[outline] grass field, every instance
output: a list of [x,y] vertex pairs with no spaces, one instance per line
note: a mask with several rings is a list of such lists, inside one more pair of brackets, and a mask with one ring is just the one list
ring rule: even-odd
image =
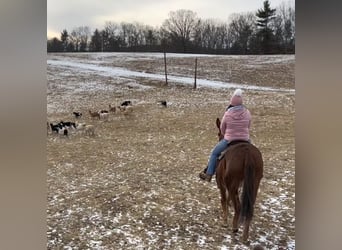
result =
[[[295,156],[294,123],[295,111],[294,72],[295,57],[291,55],[261,56],[198,56],[198,89],[192,89],[194,56],[178,54],[167,55],[169,82],[166,87],[162,78],[164,68],[162,54],[142,53],[92,53],[68,54],[48,54],[47,77],[47,121],[56,123],[62,120],[95,125],[95,136],[89,136],[80,131],[71,131],[68,138],[47,131],[47,249],[249,249],[257,243],[268,249],[295,249]],[[221,227],[220,195],[214,178],[210,184],[199,180],[198,173],[206,166],[210,152],[217,141],[216,117],[221,118],[235,88],[229,88],[230,83],[238,84],[244,91],[244,104],[250,109],[252,117],[251,140],[261,150],[264,160],[264,174],[258,195],[248,244],[240,244],[241,228],[235,236],[231,231],[231,221],[228,228]],[[134,111],[127,115],[120,113],[111,114],[108,121],[89,118],[88,110],[108,109],[108,105],[118,105],[125,100],[132,100]],[[72,111],[80,111],[84,115],[79,119],[73,118]],[[161,100],[166,100],[168,104],[166,108],[157,103]]]

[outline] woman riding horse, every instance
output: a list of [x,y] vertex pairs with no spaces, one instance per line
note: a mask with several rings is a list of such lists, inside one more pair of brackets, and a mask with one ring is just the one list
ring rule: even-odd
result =
[[220,131],[223,136],[213,149],[210,156],[207,169],[200,173],[199,177],[203,180],[210,182],[215,172],[217,163],[217,159],[224,150],[228,147],[231,142],[236,141],[250,141],[249,132],[251,121],[251,115],[249,110],[243,105],[242,96],[242,89],[236,89],[233,95],[230,100],[230,104],[227,108],[222,119],[220,127]]
[[[255,204],[260,182],[263,176],[263,158],[260,150],[249,141],[249,130],[251,121],[251,117],[250,113],[246,107],[242,105],[242,91],[238,88],[231,97],[231,102],[224,115],[222,123],[217,117],[216,124],[219,130],[218,136],[220,141],[214,148],[210,158],[207,171],[200,173],[200,178],[210,182],[213,174],[216,172],[216,180],[221,196],[221,205],[223,213],[223,225],[227,227],[228,217],[228,208],[231,201],[235,212],[233,219],[232,229],[235,234],[238,230],[240,224],[244,224],[243,228],[242,241],[246,242],[249,236],[249,227],[253,216]],[[217,162],[218,156],[229,144],[229,148]]]

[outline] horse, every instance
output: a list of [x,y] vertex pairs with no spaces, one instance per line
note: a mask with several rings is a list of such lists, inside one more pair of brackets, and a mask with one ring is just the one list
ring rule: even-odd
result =
[[[232,229],[235,234],[238,230],[239,224],[244,224],[242,239],[245,243],[247,241],[249,234],[249,227],[253,216],[255,203],[260,182],[263,176],[263,159],[260,150],[249,142],[233,141],[229,146],[223,157],[218,161],[216,171],[216,180],[221,196],[221,203],[223,214],[223,225],[228,226],[227,222],[228,212],[228,207],[232,201],[235,212],[233,219]],[[221,121],[217,117],[216,122],[219,131],[218,136],[220,141],[223,137],[220,128]],[[241,202],[239,196],[239,190],[242,186]]]

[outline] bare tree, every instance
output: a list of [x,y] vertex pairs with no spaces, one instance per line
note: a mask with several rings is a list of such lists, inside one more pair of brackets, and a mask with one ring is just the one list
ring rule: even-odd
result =
[[110,21],[106,21],[105,24],[104,29],[102,33],[102,37],[103,41],[102,40],[104,51],[117,51],[121,49],[124,45],[124,41],[121,37],[121,26],[118,24]]
[[176,11],[171,11],[169,14],[169,18],[164,21],[161,28],[163,33],[167,36],[166,39],[169,39],[171,43],[181,48],[183,52],[187,52],[187,47],[190,43],[193,33],[198,22],[197,14],[190,10],[181,9]]
[[145,26],[144,30],[144,34],[145,40],[146,45],[150,47],[158,45],[158,42],[160,42],[160,34],[158,30],[150,26]]
[[70,41],[72,45],[73,43],[73,47],[75,51],[79,51],[80,45],[80,38],[75,30],[72,30],[69,37],[70,37]]
[[134,37],[135,29],[134,25],[131,23],[122,22],[121,25],[120,23],[121,29],[120,36],[122,40],[123,41],[125,46],[129,48],[133,46],[135,44],[135,40],[136,38]]
[[203,21],[200,19],[198,19],[197,24],[194,29],[193,34],[193,43],[194,49],[198,52],[202,52],[203,50],[203,32],[204,28]]
[[228,49],[228,39],[229,33],[228,31],[229,29],[227,24],[222,23],[218,25],[216,29],[216,45],[217,45],[216,49],[222,51]]
[[70,35],[70,39],[72,42],[76,51],[86,51],[88,46],[88,40],[91,34],[90,28],[87,26],[79,26],[81,27],[74,28],[72,31]]
[[202,42],[202,46],[206,48],[207,49],[215,49],[217,40],[216,39],[216,31],[217,27],[215,21],[211,19],[207,19],[202,23],[203,27],[203,33]]
[[249,50],[249,43],[253,33],[253,30],[255,30],[255,16],[251,13],[246,13],[242,14],[232,14],[231,17],[231,21],[229,25],[229,35],[231,39],[231,51],[234,53],[243,54],[247,54]]
[[295,10],[293,5],[290,1],[286,3],[282,2],[277,8],[277,16],[279,21],[278,22],[279,27],[276,27],[281,30],[282,38],[283,46],[284,44],[285,53],[289,51],[294,53],[295,35]]
[[80,51],[87,51],[88,47],[88,42],[91,35],[91,31],[89,27],[87,26],[81,26],[79,29],[80,38],[81,40],[80,47]]
[[61,34],[61,39],[62,49],[60,49],[58,40],[48,40],[49,50],[60,51],[160,51],[202,53],[230,53],[239,54],[262,53],[294,53],[295,49],[295,14],[293,0],[285,0],[277,9],[272,9],[268,0],[264,0],[262,8],[253,13],[243,13],[233,14],[228,22],[224,22],[214,19],[202,19],[198,18],[196,13],[190,10],[181,9],[169,12],[168,17],[162,24],[161,28],[155,28],[136,22],[130,23],[122,22],[120,24],[108,21],[105,24],[103,30],[96,29],[92,35],[88,26],[81,26],[73,29],[70,34],[64,29]]
[[138,22],[134,22],[132,25],[132,27],[130,37],[131,43],[134,51],[143,46],[146,45],[146,40],[144,31],[145,27],[144,25]]

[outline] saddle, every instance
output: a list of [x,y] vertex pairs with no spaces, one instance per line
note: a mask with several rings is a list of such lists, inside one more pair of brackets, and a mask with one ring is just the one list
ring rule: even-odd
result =
[[[225,153],[229,150],[230,146],[231,146],[241,143],[250,143],[249,141],[243,140],[234,140],[230,142],[229,142],[226,148],[226,149],[223,150],[220,155],[217,159],[219,161],[224,157]],[[206,173],[208,166],[202,171],[205,173]]]
[[243,140],[234,140],[230,142],[229,142],[225,150],[223,150],[218,158],[218,162],[219,161],[224,157],[225,153],[229,150],[230,146],[231,146],[241,143],[250,143],[249,141]]

